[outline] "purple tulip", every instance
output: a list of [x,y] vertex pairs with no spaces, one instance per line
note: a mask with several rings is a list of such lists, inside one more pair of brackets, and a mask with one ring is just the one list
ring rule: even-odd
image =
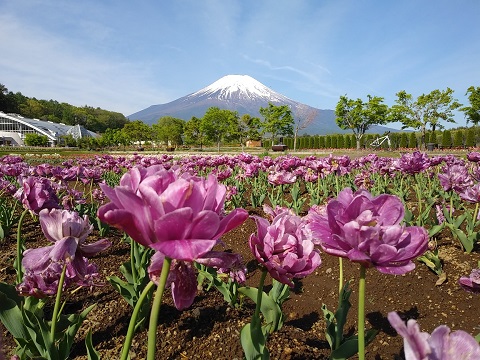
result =
[[460,193],[459,194],[460,198],[471,203],[480,203],[480,183],[476,183],[475,185],[468,187],[464,188],[464,190]]
[[473,360],[480,359],[480,346],[473,336],[461,330],[451,332],[447,326],[443,325],[439,326],[430,335],[426,332],[421,332],[418,323],[412,319],[408,320],[406,325],[396,312],[389,312],[388,319],[391,325],[404,340],[405,360],[454,360],[458,359]]
[[218,182],[215,176],[211,175],[206,179],[186,174],[180,175],[176,170],[166,170],[162,166],[156,165],[148,168],[137,167],[132,169],[121,177],[120,184],[113,189],[105,184],[100,185],[102,189],[111,202],[100,207],[97,214],[100,220],[123,230],[137,242],[161,252],[172,259],[192,261],[210,251],[218,242],[222,235],[245,221],[249,214],[243,209],[236,209],[225,216],[224,211],[224,205],[226,193],[226,187]]
[[66,278],[64,288],[74,284],[81,286],[93,286],[93,281],[98,275],[96,266],[88,262],[87,258],[95,255],[111,245],[108,240],[100,240],[91,244],[85,244],[85,240],[93,228],[89,223],[87,215],[82,218],[75,212],[55,209],[51,210],[45,209],[39,212],[40,225],[44,234],[54,245],[33,249],[27,249],[23,255],[22,264],[25,269],[25,275],[23,281],[17,288],[21,294],[39,297],[51,295],[56,293],[63,266],[66,263]]
[[427,154],[417,151],[416,151],[411,154],[407,153],[402,155],[400,159],[395,162],[396,167],[403,172],[411,175],[422,172],[430,167],[430,160]]
[[[197,289],[197,277],[192,262],[188,261],[183,261],[173,259],[171,264],[168,276],[167,281],[171,288],[172,296],[175,306],[179,310],[184,310],[191,306],[196,295]],[[196,262],[218,269],[219,272],[226,272],[230,271],[235,278],[245,280],[245,269],[239,255],[223,252],[211,251],[196,259]],[[165,255],[158,251],[152,256],[148,272],[151,280],[157,284],[162,270]]]
[[471,152],[467,154],[467,159],[472,162],[480,162],[480,153],[478,152]]
[[459,283],[462,287],[464,289],[467,291],[474,293],[480,293],[480,269],[473,269],[469,277],[462,277],[459,279]]
[[293,287],[293,278],[301,278],[313,272],[321,263],[319,251],[314,248],[310,233],[306,228],[306,224],[299,216],[293,215],[287,211],[283,211],[278,213],[271,223],[267,220],[261,217],[253,216],[257,226],[257,234],[251,234],[249,241],[249,245],[252,252],[260,264],[266,268],[272,277],[280,282]]
[[464,191],[467,188],[473,185],[473,182],[470,176],[466,167],[462,165],[453,165],[449,166],[445,166],[442,170],[442,172],[438,174],[438,177],[441,185],[445,191],[450,191],[452,190],[459,193]]
[[59,201],[50,181],[48,179],[39,177],[30,176],[25,178],[20,179],[21,186],[14,195],[15,198],[22,202],[24,208],[29,210],[38,215],[42,209],[48,209],[59,208]]
[[268,182],[273,185],[277,185],[292,184],[296,182],[296,177],[293,173],[283,170],[278,170],[273,172],[268,175]]
[[309,214],[309,228],[318,240],[323,250],[329,254],[350,259],[351,261],[359,263],[366,267],[376,267],[381,273],[400,275],[414,269],[415,265],[412,261],[426,251],[428,246],[428,233],[423,227],[406,227],[400,224],[404,216],[404,209],[403,204],[397,196],[383,194],[375,197],[365,190],[360,190],[355,193],[348,187],[340,192],[336,200],[330,201],[326,207],[326,213]]

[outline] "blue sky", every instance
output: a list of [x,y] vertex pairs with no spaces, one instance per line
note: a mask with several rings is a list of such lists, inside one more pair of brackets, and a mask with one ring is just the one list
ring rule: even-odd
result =
[[[388,105],[393,105],[397,91],[405,90],[415,96],[437,89],[452,88],[459,102],[468,104],[465,92],[469,86],[480,86],[480,0],[391,0],[204,0],[141,0],[137,1],[107,0],[57,1],[51,0],[1,0],[0,5],[0,82],[11,91],[40,99],[52,99],[78,106],[89,105],[123,113],[127,116],[151,105],[169,102],[200,89],[228,74],[247,74],[291,99],[322,109],[334,109],[341,95],[366,100],[368,94],[383,97]],[[459,125],[465,124],[462,112],[455,117]]]

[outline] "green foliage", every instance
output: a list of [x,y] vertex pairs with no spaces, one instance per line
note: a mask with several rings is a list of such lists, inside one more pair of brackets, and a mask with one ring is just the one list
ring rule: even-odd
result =
[[417,141],[416,134],[414,132],[410,132],[408,138],[408,148],[416,148],[417,146]]
[[459,129],[453,133],[453,146],[456,147],[461,147],[464,145],[464,141],[463,130]]
[[399,147],[402,148],[407,148],[408,144],[408,140],[407,133],[403,132],[402,132],[400,136]]
[[411,128],[420,130],[422,139],[424,139],[428,126],[433,132],[437,128],[444,128],[440,121],[442,120],[448,122],[454,123],[453,115],[453,111],[459,108],[461,105],[457,100],[453,98],[453,90],[449,88],[443,91],[438,90],[434,90],[428,94],[422,94],[415,101],[412,95],[402,91],[397,93],[396,105],[392,106],[392,119],[402,123],[404,128]]
[[326,148],[326,142],[325,144],[326,137],[324,136],[319,136],[319,149],[323,149]]
[[152,128],[147,124],[139,120],[135,120],[137,121],[130,122],[125,125],[122,130],[126,137],[131,142],[135,143],[139,143],[147,141],[151,141],[153,139],[152,132]]
[[461,111],[465,112],[465,116],[467,120],[467,124],[470,122],[476,126],[480,121],[480,87],[470,86],[467,91],[466,94],[470,103],[470,106],[461,107]]
[[221,143],[225,141],[230,141],[238,138],[238,120],[239,122],[238,113],[230,110],[220,109],[217,107],[210,107],[205,114],[201,121],[200,126],[201,131],[203,132],[207,140],[217,144],[218,151]]
[[444,130],[442,134],[442,146],[445,147],[451,147],[452,145],[452,138],[451,131],[449,130]]
[[154,139],[164,143],[168,146],[173,146],[182,145],[182,134],[183,136],[185,122],[181,119],[176,118],[169,116],[164,116],[157,121],[157,123],[152,125],[152,129],[154,134]]
[[466,138],[465,145],[468,147],[474,147],[476,146],[476,142],[475,129],[473,128],[468,128],[466,132]]
[[40,135],[36,133],[27,133],[24,139],[24,143],[29,146],[40,146],[44,147],[48,146],[49,140],[48,142],[48,137],[45,135]]
[[332,147],[332,142],[331,137],[330,135],[326,135],[325,138],[325,148],[329,149],[330,148]]
[[342,130],[350,129],[357,138],[361,138],[372,125],[385,124],[390,121],[389,115],[389,109],[387,105],[383,104],[383,97],[371,96],[369,94],[367,103],[360,99],[353,100],[348,98],[345,96],[341,96],[335,111],[337,124]]
[[205,140],[205,135],[204,131],[201,126],[201,119],[193,116],[190,120],[185,123],[184,128],[184,138],[185,144],[192,145],[200,145],[200,148],[202,148],[202,145],[205,144],[206,138]]
[[338,136],[336,135],[332,135],[331,138],[331,147],[335,149],[339,148],[338,147],[338,142],[337,144]]
[[262,116],[263,116],[264,120],[262,123],[262,134],[270,134],[273,144],[277,136],[293,136],[293,128],[294,120],[290,109],[287,105],[277,106],[271,103],[269,103],[268,107],[265,108],[261,107],[259,111]]

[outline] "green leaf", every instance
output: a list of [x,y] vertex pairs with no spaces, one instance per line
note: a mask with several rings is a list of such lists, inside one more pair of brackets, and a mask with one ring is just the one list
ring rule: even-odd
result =
[[465,252],[469,253],[473,250],[474,244],[473,242],[468,239],[466,235],[462,230],[458,229],[452,228],[452,231],[455,236],[459,239],[463,246],[465,250]]
[[100,355],[98,351],[94,348],[92,341],[92,333],[90,328],[86,336],[85,341],[87,352],[88,360],[100,360]]
[[440,224],[432,226],[428,232],[430,238],[434,237],[437,234],[441,231],[442,231],[445,226],[443,222],[442,224]]
[[[358,353],[358,336],[355,335],[346,339],[337,349],[332,352],[331,357],[332,360],[342,360],[347,359],[353,356]],[[365,337],[365,344],[366,346],[373,341],[379,330],[371,329],[366,332]]]
[[122,280],[116,276],[110,276],[112,277],[107,277],[107,279],[110,283],[120,294],[127,302],[127,303],[133,307],[135,306],[135,302],[134,299],[138,298],[137,293],[135,290],[133,285],[126,282]]
[[12,285],[0,283],[0,320],[15,339],[25,339],[28,337],[28,333],[23,324],[23,318],[21,308],[20,308],[22,300],[16,291],[15,287]]
[[[260,309],[264,317],[267,324],[267,327],[270,333],[278,330],[282,327],[284,318],[282,311],[279,305],[270,297],[266,293],[262,292],[262,296],[261,305]],[[237,290],[248,297],[256,303],[257,298],[258,290],[257,288],[249,287],[242,287]]]
[[240,340],[243,348],[246,360],[265,360],[269,359],[269,355],[268,350],[265,346],[266,344],[266,338],[264,334],[260,325],[260,321],[254,321],[252,318],[252,323],[247,324],[242,328],[241,332],[241,336]]

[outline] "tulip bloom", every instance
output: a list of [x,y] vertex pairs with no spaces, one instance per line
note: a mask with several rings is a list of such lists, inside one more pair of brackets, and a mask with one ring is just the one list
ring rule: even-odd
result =
[[36,216],[43,209],[48,209],[59,208],[59,203],[58,198],[53,188],[51,183],[47,178],[30,176],[25,178],[20,179],[21,186],[13,196],[22,203],[25,209],[32,211]]
[[459,279],[459,283],[462,287],[464,289],[470,292],[476,293],[480,293],[480,269],[473,269],[469,277],[462,277]]
[[257,226],[257,234],[251,234],[249,241],[249,245],[252,252],[256,258],[268,271],[272,277],[282,283],[294,287],[292,278],[301,278],[313,272],[321,263],[319,252],[315,249],[309,231],[305,228],[306,223],[298,216],[292,214],[288,211],[280,211],[276,215],[271,224],[264,218],[253,216]]
[[176,170],[167,170],[158,164],[149,168],[135,167],[121,177],[119,186],[112,188],[105,184],[100,185],[102,189],[111,202],[100,207],[97,214],[100,220],[123,230],[137,242],[143,245],[159,251],[171,259],[193,261],[210,251],[218,242],[222,235],[245,221],[249,214],[243,209],[236,209],[225,216],[224,211],[224,205],[226,193],[226,187],[218,182],[212,174],[206,179],[190,175],[186,173],[181,175]]
[[47,295],[52,295],[56,293],[63,266],[66,263],[66,279],[63,286],[67,287],[71,284],[86,286],[93,285],[93,280],[98,274],[96,266],[88,262],[87,258],[95,255],[111,245],[108,240],[100,240],[91,244],[85,244],[85,240],[93,228],[89,223],[87,216],[81,217],[75,212],[55,209],[51,210],[45,209],[39,212],[40,225],[44,234],[54,245],[33,249],[26,250],[23,255],[22,264],[25,269],[25,276],[22,283],[18,287],[19,293],[41,297]]
[[451,332],[447,326],[443,325],[439,326],[430,334],[421,331],[417,322],[411,318],[406,325],[396,312],[389,312],[388,319],[393,328],[404,338],[404,350],[406,360],[447,360],[462,359],[469,360],[480,359],[480,346],[473,336],[461,330]]
[[404,216],[404,205],[398,197],[384,194],[374,197],[365,190],[360,190],[355,193],[348,187],[340,192],[337,198],[329,202],[324,213],[309,214],[309,228],[318,240],[323,250],[329,254],[349,259],[366,267],[376,267],[381,273],[400,275],[413,270],[415,266],[412,260],[423,254],[428,248],[428,233],[423,227],[406,227],[400,224]]

